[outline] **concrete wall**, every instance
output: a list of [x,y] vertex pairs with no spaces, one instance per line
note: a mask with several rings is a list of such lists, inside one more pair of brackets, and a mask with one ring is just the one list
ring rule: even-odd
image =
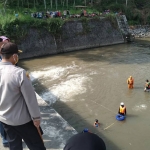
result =
[[117,44],[121,43],[125,43],[122,35],[120,31],[114,27],[112,26],[111,22],[105,19],[90,19],[84,26],[82,21],[69,21],[64,24],[62,28],[62,34],[58,36],[54,36],[45,30],[29,29],[29,31],[27,35],[20,45],[19,44],[19,48],[23,50],[23,54],[19,57],[24,58],[28,58],[47,55],[62,53],[72,51],[84,49],[88,48],[92,48],[101,46]]
[[130,33],[131,33],[137,38],[150,38],[150,25],[137,25],[135,26],[130,26]]

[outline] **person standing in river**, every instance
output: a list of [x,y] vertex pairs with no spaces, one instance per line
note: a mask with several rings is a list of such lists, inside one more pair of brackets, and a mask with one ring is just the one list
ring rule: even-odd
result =
[[22,150],[22,139],[24,140],[30,150],[46,150],[46,149],[38,131],[40,124],[41,117],[35,93],[30,80],[27,76],[25,70],[15,65],[18,61],[19,60],[18,56],[19,52],[17,45],[13,43],[9,42],[8,43],[4,43],[1,48],[0,53],[2,58],[2,62],[0,62],[0,93],[1,97],[0,102],[0,120],[7,134],[7,139],[9,143],[9,149],[12,150]]
[[127,80],[128,87],[129,89],[133,89],[134,81],[133,77],[131,75]]
[[123,116],[126,115],[126,108],[123,102],[121,102],[120,105],[118,112],[118,114],[123,115]]
[[147,90],[149,93],[150,87],[150,83],[148,79],[147,78],[145,85],[145,90],[144,88],[145,93]]

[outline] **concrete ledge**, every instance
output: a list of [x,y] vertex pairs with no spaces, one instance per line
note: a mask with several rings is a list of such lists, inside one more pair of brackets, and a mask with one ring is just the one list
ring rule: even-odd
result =
[[[37,94],[36,94],[38,101],[38,105],[39,103],[40,110],[42,117],[41,126],[43,130],[44,134],[43,137],[45,146],[47,150],[62,150],[67,140],[72,136],[78,132],[72,127],[52,108]],[[0,150],[4,150],[9,148],[4,148],[2,144],[2,140],[0,137]],[[28,150],[27,146],[24,143],[23,148],[24,146],[24,150]]]

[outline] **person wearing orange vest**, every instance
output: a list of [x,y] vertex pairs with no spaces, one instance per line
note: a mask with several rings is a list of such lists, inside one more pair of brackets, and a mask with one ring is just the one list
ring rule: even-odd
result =
[[123,102],[121,102],[120,105],[118,113],[121,115],[124,115],[122,116],[126,115],[126,107],[125,107]]
[[133,89],[134,80],[132,76],[130,76],[127,80],[128,87],[129,89]]

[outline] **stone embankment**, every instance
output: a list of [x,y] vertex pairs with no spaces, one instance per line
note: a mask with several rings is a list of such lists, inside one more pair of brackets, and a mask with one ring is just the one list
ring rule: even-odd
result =
[[129,31],[131,33],[137,38],[140,38],[145,37],[150,38],[150,25],[142,25],[144,26],[140,25],[136,25],[138,26],[130,26]]
[[38,29],[29,29],[29,32],[19,46],[19,48],[23,50],[23,52],[21,56],[20,54],[20,58],[29,58],[47,55],[57,54],[62,53],[79,50],[84,49],[97,47],[110,45],[123,43],[125,42],[122,34],[119,28],[120,27],[115,26],[107,19],[103,19],[99,18],[101,19],[93,19],[86,21],[81,20],[75,21],[69,21],[65,23],[62,27],[62,32],[58,35],[53,35],[48,32],[44,29],[39,31]]

